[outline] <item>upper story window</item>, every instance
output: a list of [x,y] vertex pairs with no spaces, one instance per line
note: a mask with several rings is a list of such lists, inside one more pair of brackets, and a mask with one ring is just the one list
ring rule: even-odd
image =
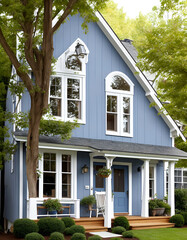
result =
[[133,101],[134,85],[128,77],[124,74],[120,72],[111,72],[106,78],[106,111],[107,109],[106,116],[107,120],[106,123],[106,133],[110,135],[117,135],[131,137],[133,136]]
[[85,90],[86,86],[86,65],[88,58],[89,51],[85,44],[79,39],[77,39],[58,59],[54,70],[57,74],[55,76],[51,76],[50,87],[49,100],[52,114],[56,117],[61,119],[64,121],[70,121],[76,119],[80,123],[86,123],[86,101],[85,103],[86,98],[86,94]]

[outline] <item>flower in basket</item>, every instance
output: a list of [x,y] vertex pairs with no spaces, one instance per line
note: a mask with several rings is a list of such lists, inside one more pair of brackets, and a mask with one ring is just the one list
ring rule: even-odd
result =
[[109,176],[112,172],[112,170],[105,167],[101,168],[100,168],[97,173],[97,175],[105,178],[109,177]]
[[43,205],[47,210],[48,211],[60,211],[62,208],[62,206],[58,199],[52,199],[50,198],[46,200],[45,199]]

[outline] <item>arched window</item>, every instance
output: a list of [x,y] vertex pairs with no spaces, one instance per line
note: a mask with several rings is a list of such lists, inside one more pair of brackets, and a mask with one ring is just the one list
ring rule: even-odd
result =
[[130,79],[124,74],[120,72],[111,72],[106,78],[106,111],[107,109],[106,116],[107,120],[106,121],[106,133],[110,135],[119,135],[123,136],[132,137],[133,135],[133,101],[134,85]]

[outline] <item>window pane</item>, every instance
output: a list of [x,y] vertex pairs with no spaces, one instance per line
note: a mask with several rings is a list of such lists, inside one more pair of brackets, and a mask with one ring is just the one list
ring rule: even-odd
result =
[[51,77],[50,92],[50,96],[62,97],[61,96],[61,78],[57,77]]
[[108,113],[107,116],[107,130],[113,131],[117,131],[117,114],[112,114]]
[[182,188],[182,184],[180,183],[175,183],[175,188],[177,189],[181,189]]
[[74,55],[71,55],[67,58],[66,62],[66,66],[69,70],[70,69],[78,71],[81,71],[82,66],[81,62],[78,57]]
[[186,176],[187,178],[187,171],[183,171],[183,176]]
[[149,180],[149,197],[152,198],[154,197],[154,180]]
[[111,84],[111,88],[114,89],[119,90],[130,91],[130,87],[128,83],[121,77],[116,75],[116,76],[113,77],[113,82]]
[[130,112],[130,98],[123,97],[123,113],[125,113],[129,114]]
[[154,167],[149,167],[149,178],[154,178]]
[[79,101],[74,101],[68,100],[68,118],[76,118],[81,119],[81,102]]
[[117,96],[107,96],[107,111],[110,112],[117,112]]
[[128,132],[129,134],[130,130],[130,116],[128,115],[123,115],[123,132]]
[[122,169],[114,169],[114,192],[124,192],[124,170]]
[[50,107],[53,115],[56,116],[61,116],[61,99],[51,98],[50,99]]
[[49,154],[44,153],[44,171],[56,171],[56,155],[54,154],[47,153]]
[[62,172],[71,172],[71,155],[62,155]]
[[56,174],[54,173],[44,173],[43,184],[43,194],[45,198],[45,196],[50,197],[55,197],[55,192],[56,178]]
[[72,79],[68,78],[67,89],[67,95],[68,99],[80,99],[80,80],[78,79]]
[[182,177],[175,177],[175,182],[182,182]]

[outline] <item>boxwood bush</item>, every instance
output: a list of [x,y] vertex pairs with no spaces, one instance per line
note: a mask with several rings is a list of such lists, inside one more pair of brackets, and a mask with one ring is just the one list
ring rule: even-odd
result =
[[175,214],[177,215],[173,215],[170,219],[169,222],[174,223],[175,223],[175,227],[182,227],[184,224],[184,219],[182,215],[180,214]]
[[70,227],[69,227],[65,229],[64,234],[68,236],[69,235],[71,235],[71,232]]
[[38,222],[39,232],[40,233],[45,236],[49,236],[50,234],[54,232],[58,232],[63,233],[65,229],[65,227],[64,222],[58,219],[59,218],[54,218],[46,217],[45,218],[41,218]]
[[127,230],[123,227],[119,226],[112,228],[112,233],[121,234]]
[[102,240],[102,238],[100,236],[96,235],[89,237],[88,240]]
[[129,231],[125,231],[127,232],[123,232],[122,235],[124,238],[133,238],[134,237],[133,232]]
[[68,230],[68,235],[73,235],[75,233],[80,233],[84,234],[85,232],[85,228],[82,226],[78,225],[75,225],[71,226]]
[[34,232],[38,232],[38,227],[36,223],[32,220],[28,219],[18,219],[14,221],[13,227],[14,231],[13,229],[13,234],[14,234],[16,238],[24,238],[26,234]]
[[86,240],[86,236],[82,233],[74,233],[72,237],[71,236],[71,240]]
[[75,225],[75,221],[70,217],[64,217],[61,219],[64,223],[66,228],[70,227],[74,225]]
[[187,225],[187,212],[181,212],[182,217],[183,215],[184,221],[184,225]]
[[110,239],[112,240],[121,240],[121,238],[117,237],[113,238]]
[[46,240],[44,238],[41,234],[34,232],[32,233],[30,233],[26,235],[24,239],[27,240]]
[[64,235],[62,233],[58,232],[54,232],[52,233],[51,234],[49,240],[64,240]]
[[127,218],[123,216],[119,216],[121,217],[116,217],[114,220],[114,227],[119,226],[124,227],[127,231],[129,228],[129,223]]

